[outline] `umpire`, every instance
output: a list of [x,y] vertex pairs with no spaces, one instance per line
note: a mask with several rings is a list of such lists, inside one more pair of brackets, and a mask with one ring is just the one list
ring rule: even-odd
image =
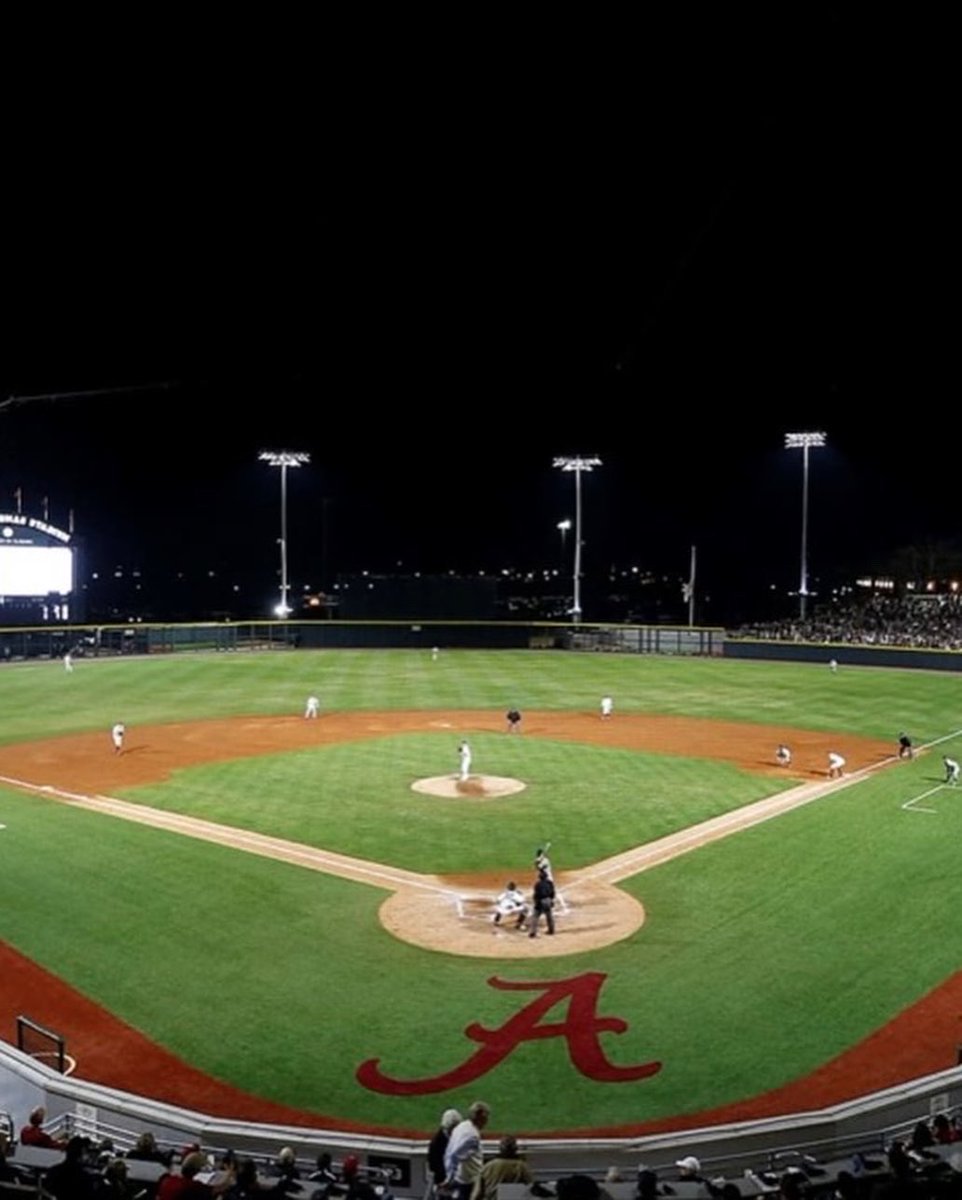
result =
[[533,896],[530,938],[536,938],[540,917],[545,916],[548,934],[552,936],[555,932],[553,912],[553,907],[555,896],[555,887],[546,869],[542,868],[534,885]]

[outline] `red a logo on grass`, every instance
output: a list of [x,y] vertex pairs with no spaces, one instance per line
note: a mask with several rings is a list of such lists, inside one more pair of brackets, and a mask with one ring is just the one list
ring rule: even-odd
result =
[[[499,1064],[522,1042],[564,1036],[572,1065],[584,1075],[599,1082],[623,1082],[634,1081],[656,1074],[663,1065],[657,1061],[621,1068],[607,1060],[599,1042],[600,1033],[624,1033],[629,1023],[617,1017],[600,1017],[597,1012],[600,989],[607,977],[604,973],[590,972],[572,978],[548,982],[512,982],[493,977],[486,982],[494,988],[510,991],[541,991],[543,995],[527,1004],[498,1028],[489,1031],[475,1021],[465,1028],[466,1036],[480,1044],[480,1048],[458,1066],[442,1074],[418,1080],[402,1080],[383,1074],[377,1058],[366,1060],[357,1068],[356,1079],[367,1089],[390,1095],[420,1095],[449,1090],[475,1081]],[[553,1008],[564,1000],[568,1001],[567,1017],[561,1021],[542,1021]]]

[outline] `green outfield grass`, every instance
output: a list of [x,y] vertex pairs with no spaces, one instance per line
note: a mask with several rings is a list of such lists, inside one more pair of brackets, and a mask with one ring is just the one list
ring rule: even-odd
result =
[[[957,941],[946,933],[962,899],[956,847],[962,828],[962,788],[929,797],[935,814],[905,812],[901,805],[942,778],[938,752],[886,770],[851,788],[626,881],[649,915],[636,935],[603,951],[529,964],[428,954],[391,938],[376,921],[382,891],[0,789],[0,936],[198,1067],[253,1092],[319,1112],[407,1128],[432,1129],[441,1108],[483,1096],[495,1106],[496,1128],[524,1131],[618,1124],[689,1112],[750,1096],[805,1074],[876,1028],[960,967]],[[610,691],[619,711],[677,713],[891,737],[906,727],[919,744],[962,728],[958,680],[932,673],[796,665],[550,653],[443,653],[437,663],[415,652],[296,652],[83,663],[69,676],[56,664],[17,665],[0,670],[0,738],[16,742],[71,731],[239,714],[300,712],[307,692],[317,691],[326,709],[507,708],[596,711],[599,696]],[[720,764],[493,734],[471,737],[478,769],[525,778],[525,793],[469,811],[414,795],[411,778],[453,770],[450,735],[409,734],[183,771],[166,786],[136,789],[128,797],[423,871],[514,870],[549,835],[556,866],[575,867],[765,795],[773,782]],[[495,1029],[535,994],[495,990],[487,979],[554,980],[592,971],[606,974],[599,1012],[628,1021],[627,1033],[600,1035],[604,1052],[619,1065],[662,1060],[659,1074],[633,1083],[596,1083],[573,1069],[561,1038],[526,1042],[486,1077],[461,1089],[417,1097],[382,1097],[355,1082],[358,1063],[378,1056],[385,1071],[403,1078],[443,1074],[477,1049],[463,1032],[473,1020]]]

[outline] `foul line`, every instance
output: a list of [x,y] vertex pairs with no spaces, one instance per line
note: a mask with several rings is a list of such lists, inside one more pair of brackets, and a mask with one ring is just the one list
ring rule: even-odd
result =
[[[48,795],[82,808],[326,873],[395,890],[414,888],[449,899],[454,895],[459,914],[463,916],[462,897],[435,877],[377,864],[283,839],[103,796],[91,796],[0,775],[0,782],[33,794]],[[709,843],[768,820],[850,786],[899,761],[895,754],[836,780],[809,783],[744,806],[675,833],[566,874],[565,886],[568,891],[580,884],[614,884]],[[922,752],[962,735],[962,728],[920,746]],[[903,804],[903,808],[943,788],[941,784]],[[559,890],[562,911],[568,910]],[[937,812],[932,809],[914,808],[918,812]]]
[[377,864],[275,837],[136,804],[105,796],[89,796],[56,788],[50,785],[39,785],[0,775],[0,782],[31,793],[55,797],[71,805],[157,828],[284,861],[310,869],[395,890],[407,887],[420,889],[443,895],[450,891],[423,875]]

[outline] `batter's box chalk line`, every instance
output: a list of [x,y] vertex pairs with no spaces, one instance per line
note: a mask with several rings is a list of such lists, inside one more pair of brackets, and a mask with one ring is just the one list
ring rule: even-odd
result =
[[918,802],[946,789],[948,785],[941,783],[917,795],[902,803],[901,808],[906,811],[933,814],[937,814],[939,810],[935,808],[921,806]]

